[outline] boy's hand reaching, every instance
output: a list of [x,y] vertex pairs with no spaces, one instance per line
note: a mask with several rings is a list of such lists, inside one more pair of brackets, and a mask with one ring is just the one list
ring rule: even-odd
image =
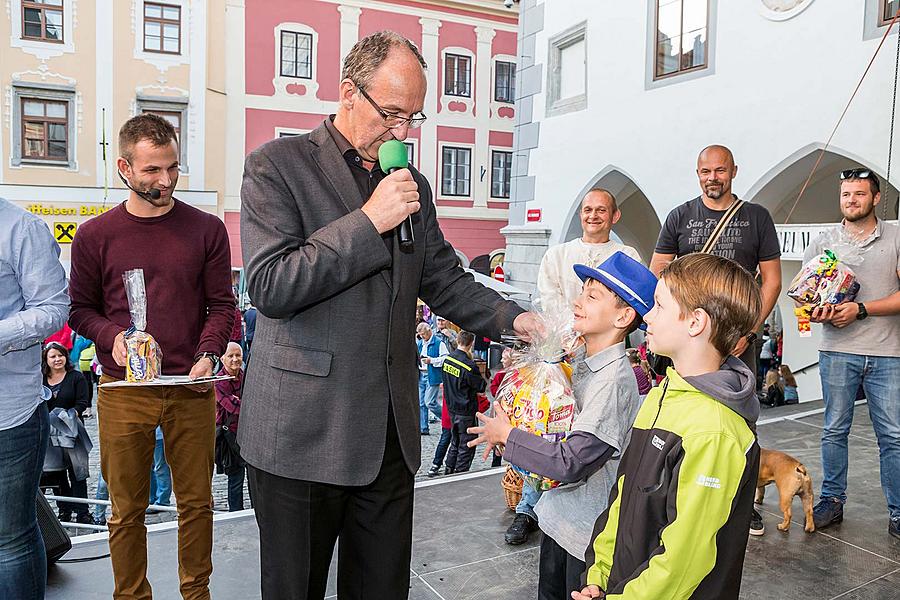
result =
[[571,598],[574,600],[589,600],[595,598],[603,598],[603,593],[597,585],[588,585],[581,590],[581,592],[575,591],[571,592]]
[[501,446],[506,444],[510,433],[513,429],[508,417],[498,402],[494,402],[494,416],[492,417],[479,412],[476,413],[476,418],[481,422],[481,426],[469,427],[467,432],[478,436],[468,443],[468,447],[476,447],[483,442],[488,444],[482,456],[485,461],[495,446]]

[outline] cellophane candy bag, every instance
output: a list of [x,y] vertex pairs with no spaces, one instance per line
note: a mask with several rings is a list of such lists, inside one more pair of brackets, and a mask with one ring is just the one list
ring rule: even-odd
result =
[[[543,333],[522,349],[514,352],[511,365],[498,390],[497,400],[510,419],[512,425],[527,432],[555,442],[562,441],[569,433],[576,414],[576,404],[570,383],[572,368],[565,360],[577,344],[578,335],[572,328],[572,314],[570,310],[536,313],[543,324]],[[559,482],[512,465],[514,469],[523,476],[525,483],[541,491],[557,487]]]
[[823,251],[806,263],[792,281],[786,294],[801,304],[795,309],[800,337],[811,337],[810,317],[813,309],[824,304],[838,304],[854,300],[861,288],[851,267],[861,263],[863,251],[859,243],[851,240],[841,226],[823,233]]
[[131,327],[125,332],[126,360],[126,382],[142,382],[156,380],[161,373],[162,352],[154,338],[146,330],[146,313],[147,303],[145,283],[142,269],[135,269],[124,272],[123,279],[132,321]]

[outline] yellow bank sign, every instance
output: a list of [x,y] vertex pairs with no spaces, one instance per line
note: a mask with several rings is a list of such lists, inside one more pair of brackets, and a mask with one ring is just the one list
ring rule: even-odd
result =
[[26,209],[33,214],[40,216],[94,216],[102,214],[114,207],[116,204],[109,206],[83,204],[78,206],[67,206],[61,207],[49,204],[33,203],[28,205]]

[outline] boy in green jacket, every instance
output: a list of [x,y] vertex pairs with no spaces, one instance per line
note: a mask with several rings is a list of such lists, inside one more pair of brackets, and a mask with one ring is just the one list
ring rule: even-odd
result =
[[662,385],[648,395],[635,420],[630,443],[622,457],[607,508],[598,519],[586,555],[585,587],[572,592],[572,599],[738,599],[747,536],[759,464],[759,448],[754,430],[759,411],[754,374],[731,353],[740,338],[752,332],[761,309],[760,289],[751,275],[735,262],[716,256],[697,253],[678,258],[662,271],[656,290],[654,307],[645,317],[649,349],[672,358],[673,362]]

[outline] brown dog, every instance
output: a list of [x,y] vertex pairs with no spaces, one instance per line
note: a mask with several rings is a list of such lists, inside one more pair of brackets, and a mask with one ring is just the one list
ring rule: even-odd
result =
[[815,528],[812,509],[814,500],[811,480],[804,465],[791,456],[775,450],[761,449],[759,473],[755,503],[762,504],[766,485],[775,482],[780,496],[780,507],[785,519],[776,527],[781,531],[787,531],[790,526],[792,510],[792,500],[795,495],[800,496],[805,514],[805,532],[813,532]]

